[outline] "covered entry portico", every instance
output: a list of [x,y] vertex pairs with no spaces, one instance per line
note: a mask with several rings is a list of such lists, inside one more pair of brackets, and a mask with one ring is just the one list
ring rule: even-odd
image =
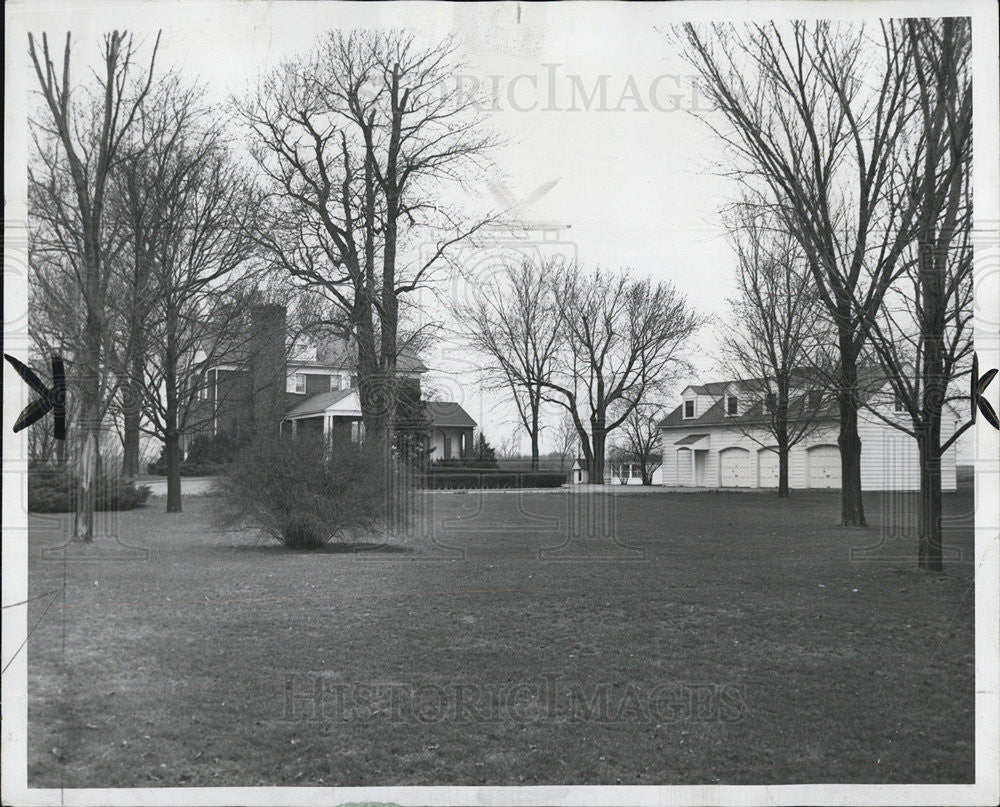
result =
[[358,393],[354,388],[319,394],[311,397],[287,413],[282,422],[282,434],[322,434],[326,440],[338,444],[349,442],[363,442],[364,428]]
[[708,434],[693,434],[676,441],[677,484],[681,486],[693,486],[698,487],[705,486],[705,477],[707,460],[710,441]]

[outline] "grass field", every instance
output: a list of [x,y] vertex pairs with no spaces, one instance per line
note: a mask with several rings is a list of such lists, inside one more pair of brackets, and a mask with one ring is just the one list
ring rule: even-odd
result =
[[784,502],[769,494],[672,494],[592,496],[564,493],[434,493],[421,529],[384,547],[295,554],[248,533],[220,532],[212,527],[213,497],[189,497],[182,515],[166,516],[162,499],[119,517],[121,541],[149,551],[136,559],[111,540],[79,557],[60,557],[60,521],[33,517],[30,537],[29,676],[29,784],[34,787],[213,785],[802,783],[809,782],[971,782],[974,777],[974,617],[971,494],[946,495],[947,547],[959,552],[941,576],[916,572],[914,537],[880,539],[884,517],[880,496],[867,496],[868,530],[837,528],[838,496],[803,492]]

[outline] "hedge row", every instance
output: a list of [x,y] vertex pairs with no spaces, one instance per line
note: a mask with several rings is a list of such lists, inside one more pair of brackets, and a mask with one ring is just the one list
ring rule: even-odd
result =
[[[66,469],[57,467],[29,468],[28,481],[28,511],[35,513],[55,513],[74,512],[79,499],[80,491],[75,479]],[[146,486],[137,486],[131,481],[124,481],[115,475],[102,473],[96,486],[95,509],[99,511],[114,511],[129,510],[145,504],[150,495],[150,488]]]
[[509,471],[493,469],[471,469],[461,470],[446,468],[430,468],[417,480],[424,489],[496,489],[555,488],[564,485],[567,481],[567,473],[546,471]]

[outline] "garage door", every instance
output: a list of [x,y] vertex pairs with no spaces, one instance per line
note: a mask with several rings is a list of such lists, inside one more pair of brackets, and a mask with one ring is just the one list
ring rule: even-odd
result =
[[689,449],[678,449],[676,453],[677,467],[677,484],[683,486],[689,486],[693,484],[692,479],[692,451]]
[[841,484],[841,474],[840,455],[838,447],[828,445],[811,447],[807,452],[808,479],[810,488],[839,488]]
[[763,448],[758,453],[759,486],[767,488],[778,487],[779,479],[779,457],[777,451],[769,448]]
[[748,450],[737,448],[731,448],[720,451],[720,482],[722,487],[748,487],[754,484],[753,476],[751,471],[750,454]]

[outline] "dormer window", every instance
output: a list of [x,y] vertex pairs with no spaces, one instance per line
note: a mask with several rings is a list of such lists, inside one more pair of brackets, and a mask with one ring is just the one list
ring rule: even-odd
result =
[[736,416],[738,413],[738,400],[737,396],[732,396],[727,396],[726,412],[728,416]]
[[683,418],[688,419],[693,418],[695,413],[695,403],[692,399],[684,402]]

